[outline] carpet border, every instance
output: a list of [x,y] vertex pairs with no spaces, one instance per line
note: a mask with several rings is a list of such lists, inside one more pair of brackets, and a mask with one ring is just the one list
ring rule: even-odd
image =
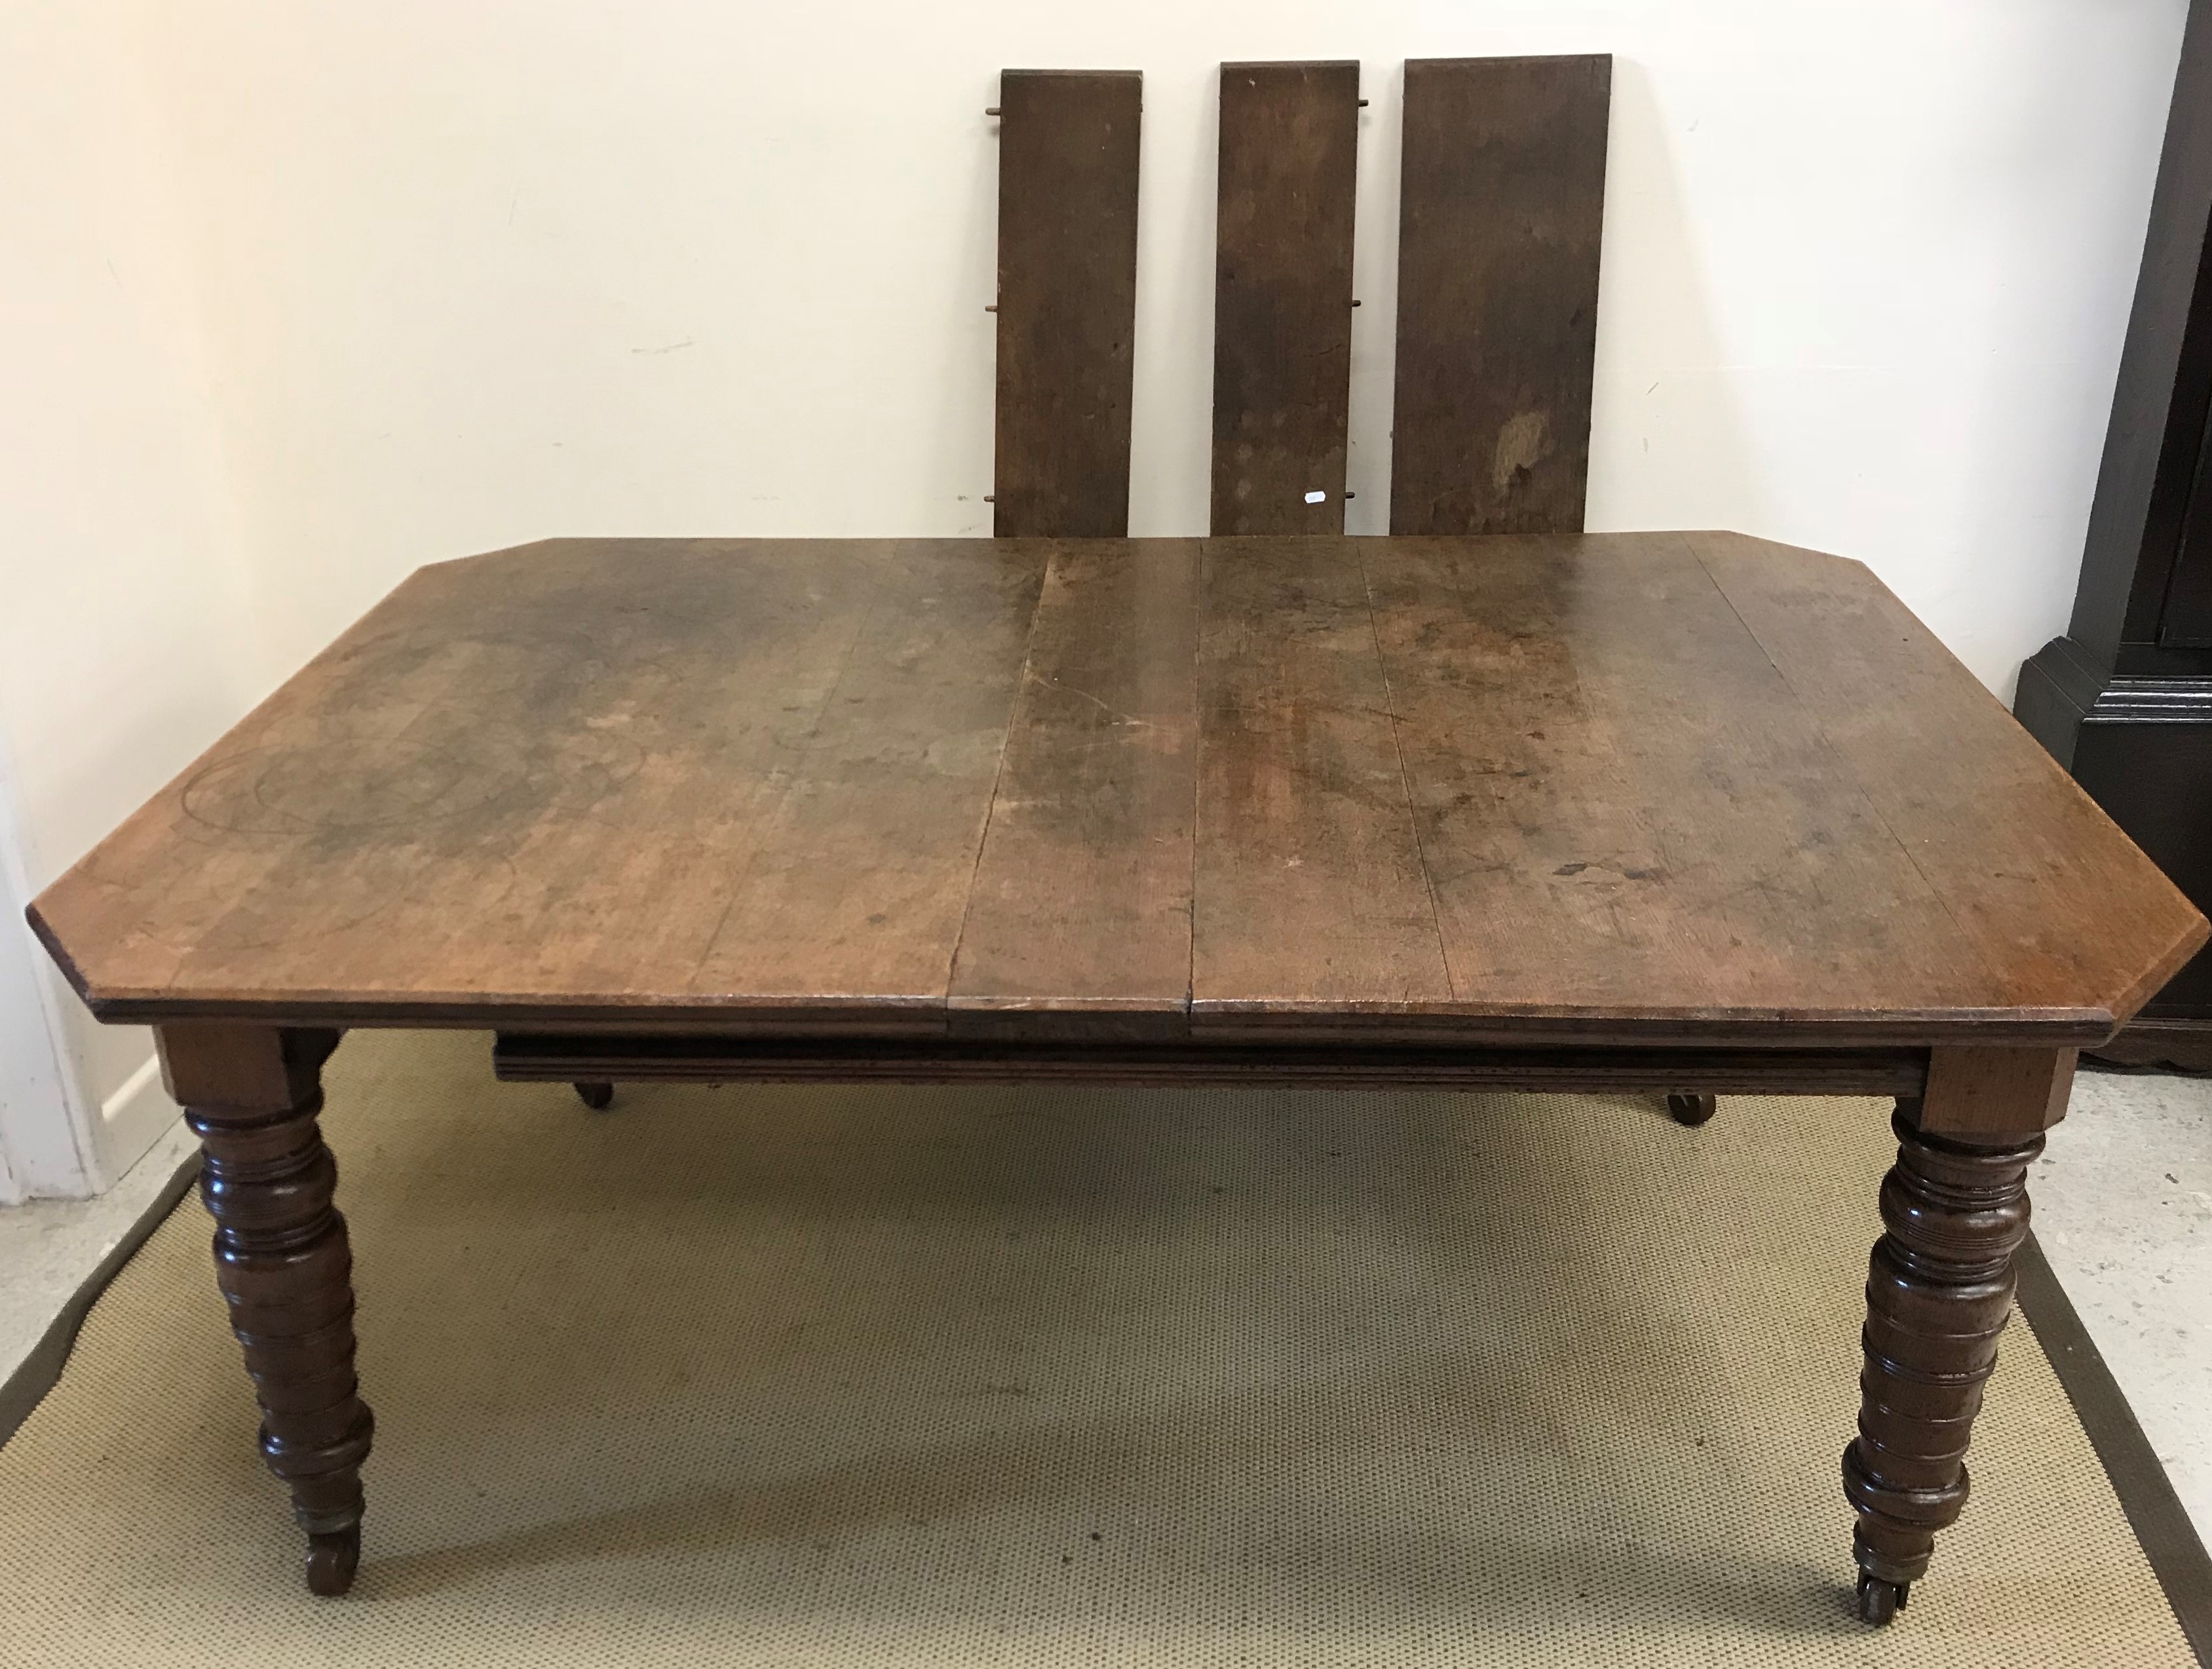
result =
[[2016,1302],[2065,1392],[2198,1663],[2212,1669],[2212,1559],[2154,1450],[2032,1231],[2016,1257]]

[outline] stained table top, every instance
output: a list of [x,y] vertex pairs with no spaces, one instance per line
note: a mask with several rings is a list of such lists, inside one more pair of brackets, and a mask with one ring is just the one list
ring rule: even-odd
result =
[[1872,1043],[2099,1041],[2203,941],[2203,919],[1863,565],[1731,534],[1658,533],[1561,538],[1083,540],[556,540],[422,569],[36,901],[33,923],[101,1018],[1096,1037]]

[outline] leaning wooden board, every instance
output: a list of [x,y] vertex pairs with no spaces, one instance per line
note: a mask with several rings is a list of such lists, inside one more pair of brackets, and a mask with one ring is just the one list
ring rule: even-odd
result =
[[1000,118],[994,531],[1000,536],[1119,536],[1127,532],[1133,364],[1141,77],[1136,71],[1006,70],[1001,77]]
[[224,1016],[301,1024],[713,1023],[742,1030],[945,1033],[960,1012],[1006,1036],[1056,1037],[1103,1025],[1165,1038],[1326,1027],[1375,1042],[1550,1035],[1739,1042],[2098,1041],[2196,945],[2199,918],[1978,685],[1860,565],[1716,533],[1472,540],[562,541],[422,570],[38,900],[37,927],[103,1018]]
[[1357,62],[1223,64],[1220,73],[1211,511],[1209,526],[1215,533],[1342,533],[1346,464],[1359,70]]
[[1578,532],[1584,521],[1612,60],[1598,56],[1408,61],[1405,72],[1391,532],[1409,534]]

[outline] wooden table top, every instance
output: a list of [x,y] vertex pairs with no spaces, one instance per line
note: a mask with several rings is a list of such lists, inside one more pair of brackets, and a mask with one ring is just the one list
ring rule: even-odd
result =
[[1731,534],[1656,533],[1573,538],[802,541],[557,540],[422,569],[36,901],[33,923],[101,1018],[1088,1037],[1862,1043],[2097,1042],[2130,1015],[2203,941],[2204,920],[1864,566]]

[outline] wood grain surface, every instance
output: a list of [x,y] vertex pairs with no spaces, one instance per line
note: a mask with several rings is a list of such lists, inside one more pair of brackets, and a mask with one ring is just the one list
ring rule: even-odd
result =
[[1899,1006],[1939,1009],[1971,1006],[1988,984],[1982,960],[1958,940],[1935,893],[1827,743],[1818,716],[1801,706],[1681,539],[1656,534],[1586,536],[1577,540],[1407,540],[1371,564],[1370,591],[1455,996],[1487,1008],[1517,1002],[1533,1011],[1654,1005],[1662,991],[1690,1015],[1755,1003],[1771,1011],[1842,1017],[1881,988]]
[[556,541],[422,570],[39,898],[33,923],[101,1018],[882,1037],[1520,1045],[2062,1047],[2100,1039],[2204,938],[2204,922],[1863,566],[1727,535],[1656,533],[1539,539],[1086,541]]
[[1344,523],[1359,73],[1358,62],[1223,64],[1220,70],[1211,527],[1218,534],[1342,533]]
[[1190,986],[1194,793],[1197,727],[1195,662],[1200,564],[1195,540],[1060,545],[1044,582],[1016,712],[952,978],[955,1030],[1160,1037],[1185,1032]]
[[1391,520],[1393,533],[1568,533],[1583,527],[1612,61],[1603,55],[1408,61],[1405,71]]
[[1449,1002],[1452,996],[1392,724],[1389,690],[1359,566],[1348,539],[1213,539],[1206,545],[1200,655],[1200,737],[1192,983],[1194,1020],[1206,1023],[1270,1013],[1385,1014]]
[[2112,991],[2113,1013],[2132,1014],[2205,942],[2203,919],[2173,909],[2178,890],[2118,830],[2039,746],[2021,747],[2026,734],[2000,704],[1864,565],[1732,533],[1694,533],[1691,544],[1802,705],[1817,715],[1838,753],[1942,899],[1951,924],[1990,968],[1998,1005],[2022,1008],[2067,1006],[2089,988]]
[[1136,71],[1007,70],[1000,76],[1000,118],[994,528],[997,536],[1121,536],[1127,532],[1133,380],[1141,77]]
[[1928,1080],[1917,1122],[1919,1129],[1936,1135],[1968,1139],[2010,1136],[2054,1127],[2066,1114],[2077,1062],[2075,1051],[1966,1045],[1939,1047],[1930,1050]]

